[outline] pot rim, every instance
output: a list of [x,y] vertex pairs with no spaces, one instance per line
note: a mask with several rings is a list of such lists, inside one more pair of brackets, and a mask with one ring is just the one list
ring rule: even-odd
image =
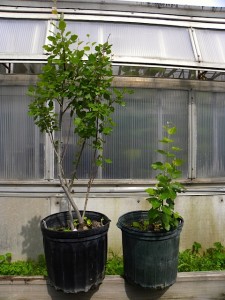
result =
[[[99,220],[104,217],[104,225],[100,227],[97,227],[92,229],[80,231],[57,231],[47,227],[46,226],[50,221],[52,226],[55,224],[59,226],[59,225],[63,226],[65,223],[67,211],[62,211],[64,212],[60,212],[49,215],[43,219],[41,220],[40,225],[42,233],[43,234],[52,238],[72,239],[98,235],[108,231],[111,220],[105,215],[102,213],[94,211],[86,211],[86,216],[95,218]],[[73,211],[73,215],[76,219],[76,213],[77,212]]]
[[136,211],[131,211],[124,214],[120,216],[117,223],[117,227],[128,234],[137,236],[145,238],[161,238],[166,239],[176,235],[180,233],[184,224],[184,221],[182,217],[179,218],[179,224],[177,228],[167,231],[155,232],[157,231],[142,231],[136,228],[131,227],[127,226],[127,222],[137,221],[137,219],[143,218],[147,217],[148,210],[138,210]]

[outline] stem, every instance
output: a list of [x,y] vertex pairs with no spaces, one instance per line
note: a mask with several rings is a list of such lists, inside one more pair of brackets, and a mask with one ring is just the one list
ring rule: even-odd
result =
[[79,152],[78,158],[77,158],[73,173],[72,178],[71,176],[71,181],[70,185],[72,186],[74,182],[75,178],[77,178],[76,173],[77,175],[77,170],[80,160],[82,156],[82,152],[83,153],[86,142],[86,138],[85,140],[83,140],[80,151]]
[[74,227],[72,214],[71,205],[72,204],[68,203],[68,209],[69,215],[68,213],[69,217],[70,227],[72,230],[73,232],[75,228]]
[[[67,136],[66,141],[64,144],[64,149],[62,153],[62,158],[61,158],[63,161],[66,154],[68,148],[70,136],[70,134],[72,126],[72,119],[70,119],[70,122],[68,130],[66,136]],[[61,113],[64,114],[64,112]]]
[[95,178],[93,177],[88,180],[87,190],[85,198],[84,209],[83,213],[82,218],[84,218],[86,212],[87,206],[88,201],[91,188],[92,185]]
[[[86,194],[85,198],[84,209],[83,213],[82,218],[84,217],[86,212],[87,206],[88,201],[91,188],[94,180],[96,176],[97,170],[97,167],[95,163],[97,154],[97,150],[96,146],[94,152],[93,156],[92,165],[90,172],[90,174],[88,182]],[[99,140],[98,139],[98,132],[99,124],[99,120],[97,117],[96,124],[96,128],[97,128],[96,132],[95,141]],[[94,173],[95,168],[96,170]]]
[[[65,156],[66,148],[65,148],[63,152],[62,147],[63,143],[62,130],[62,121],[64,113],[65,113],[64,108],[64,98],[62,97],[60,102],[59,103],[60,107],[59,114],[59,142],[57,150],[57,157],[58,171],[58,175],[62,188],[64,191],[67,197],[68,204],[69,210],[68,210],[70,222],[71,229],[74,230],[73,219],[73,217],[71,207],[76,211],[79,223],[82,224],[82,218],[79,210],[73,199],[71,192],[71,184],[68,184],[63,169],[63,160]],[[63,65],[64,73],[66,70],[65,53],[65,49],[63,47],[63,52],[62,54],[64,63]],[[62,90],[64,90],[65,86],[65,78],[62,83]],[[68,136],[67,143],[68,145],[70,129],[68,132]],[[64,41],[64,37],[62,34],[62,42]]]
[[70,193],[68,188],[65,184],[62,177],[59,174],[59,177],[60,183],[66,195],[68,200],[75,211],[76,211],[79,223],[82,224],[82,218],[79,210],[72,197],[71,193]]

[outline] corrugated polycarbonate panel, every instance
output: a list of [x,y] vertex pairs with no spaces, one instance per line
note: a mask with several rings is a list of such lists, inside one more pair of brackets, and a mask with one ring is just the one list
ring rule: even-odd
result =
[[[103,164],[102,171],[98,173],[97,178],[110,179],[146,179],[153,178],[156,174],[150,167],[153,162],[162,159],[156,151],[159,147],[163,147],[157,141],[162,138],[163,132],[162,126],[167,124],[167,122],[171,122],[177,127],[178,131],[176,138],[176,146],[179,146],[184,150],[177,155],[185,161],[182,167],[183,178],[187,178],[187,169],[188,163],[187,159],[188,139],[188,91],[172,90],[146,89],[135,89],[132,95],[129,94],[125,96],[126,107],[115,106],[115,111],[112,117],[116,124],[111,135],[103,137],[106,141],[103,146],[103,157],[112,159],[112,164]],[[76,161],[76,156],[75,152],[79,146],[74,135],[71,134],[67,148],[67,153],[64,163],[66,174],[71,174],[75,168],[71,161]],[[88,178],[92,164],[92,151],[87,142],[83,154],[78,171],[78,178]],[[70,123],[65,121],[63,133],[65,134],[70,127]],[[64,136],[66,141],[68,139]],[[57,173],[55,175],[57,179]]]
[[46,36],[47,25],[47,21],[41,20],[30,20],[4,19],[0,19],[0,53],[13,54],[43,54],[43,46],[45,42]]
[[162,156],[156,152],[156,149],[163,146],[157,141],[162,138],[163,132],[162,126],[167,124],[167,122],[171,122],[177,127],[178,131],[176,137],[176,146],[180,146],[183,150],[178,156],[185,160],[182,169],[183,177],[187,178],[187,161],[188,133],[187,129],[188,119],[188,91],[148,89],[135,89],[133,94],[125,96],[126,107],[117,107],[115,111],[113,119],[117,124],[113,130],[112,135],[106,139],[107,141],[104,147],[104,156],[112,159],[112,164],[105,164],[103,168],[103,178],[114,179],[145,179],[152,178],[157,174],[151,168],[151,164],[156,161],[162,159]]
[[196,92],[197,120],[197,177],[201,178],[214,177],[225,177],[225,141],[224,137],[225,119],[225,93]]
[[107,41],[108,37],[112,47],[113,55],[125,57],[132,57],[141,58],[170,59],[195,61],[194,55],[188,30],[187,28],[177,27],[172,27],[134,24],[110,23],[79,22],[70,22],[68,24],[68,29],[79,35],[80,39],[87,41],[86,34],[90,34],[90,41],[100,42],[101,43]]
[[[77,34],[80,41],[82,41],[86,42],[90,40],[92,42],[99,42],[100,40],[102,29],[104,23],[100,23],[85,22],[81,22],[67,21],[67,31],[71,31],[72,33]],[[87,35],[90,35],[90,38],[87,37]]]
[[198,30],[200,29],[196,30],[196,34],[199,45],[200,50],[203,62],[207,62],[216,63],[220,64],[225,62],[225,50],[224,52],[225,46],[225,31],[217,30],[210,30],[204,29],[206,30]]
[[193,60],[194,58],[188,31],[183,28],[179,28],[171,27],[171,28],[160,26],[131,25],[118,24],[110,26],[107,23],[107,30],[112,31],[111,36],[113,47],[113,52],[117,55],[136,57],[153,58],[158,58],[184,60]]
[[[223,47],[225,43],[225,34],[224,30],[207,29],[199,29],[193,28],[196,38],[195,43],[189,32],[190,28],[187,23],[187,27],[163,25],[118,22],[96,21],[76,21],[67,20],[67,29],[78,35],[79,40],[92,42],[103,43],[108,40],[112,45],[113,58],[115,62],[122,63],[153,64],[166,65],[178,65],[188,67],[198,67],[199,63],[195,56],[199,47],[202,60],[200,66],[210,68],[220,68],[219,64],[223,65],[225,58]],[[17,59],[24,61],[32,59],[43,60],[47,59],[43,54],[43,45],[45,44],[49,20],[33,19],[8,19],[2,18],[0,21],[0,55],[3,60]],[[90,34],[90,39],[86,36]]]
[[30,99],[26,96],[27,87],[21,86],[0,86],[0,146],[0,180],[25,179],[42,179],[44,176],[43,154],[44,156],[43,148],[44,150],[43,140],[37,127],[35,126],[32,118],[28,116],[28,106]]

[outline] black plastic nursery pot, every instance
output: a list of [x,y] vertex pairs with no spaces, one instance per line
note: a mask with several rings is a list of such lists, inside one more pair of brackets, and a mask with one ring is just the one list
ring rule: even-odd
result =
[[[44,249],[49,283],[58,290],[61,290],[66,293],[71,293],[86,292],[102,283],[105,276],[105,269],[107,258],[107,237],[110,221],[108,217],[100,213],[96,212],[87,211],[86,216],[93,220],[99,221],[103,220],[103,226],[89,230],[68,232],[51,230],[54,227],[61,227],[67,225],[68,216],[68,212],[62,212],[48,216],[41,221],[41,227],[43,238]],[[76,213],[74,212],[74,218],[76,218]]]
[[147,232],[136,229],[129,226],[133,221],[147,219],[148,211],[133,211],[135,212],[130,212],[123,215],[119,218],[117,225],[122,231],[123,254],[124,266],[124,276],[127,282],[144,288],[155,289],[163,289],[172,285],[176,281],[177,273],[180,234],[183,226],[183,219],[180,219],[180,223],[177,229],[167,232]]

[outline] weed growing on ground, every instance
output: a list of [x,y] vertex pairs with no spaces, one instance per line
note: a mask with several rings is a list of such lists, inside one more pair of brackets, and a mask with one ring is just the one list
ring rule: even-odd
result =
[[212,247],[207,249],[203,252],[201,244],[194,242],[192,249],[188,249],[180,253],[179,257],[178,270],[179,272],[202,271],[208,271],[225,270],[225,247],[219,242],[215,242]]
[[109,257],[107,261],[106,268],[106,275],[123,275],[123,260],[122,256],[119,255],[114,253],[115,252],[110,252],[109,255]]
[[[225,270],[225,247],[219,242],[214,243],[213,246],[203,251],[202,247],[200,243],[194,242],[192,248],[182,251],[179,255],[178,268],[178,272],[208,271],[214,271]],[[47,276],[47,272],[46,267],[44,256],[40,255],[36,261],[32,260],[24,261],[18,261],[12,262],[12,253],[7,253],[0,256],[0,275],[29,276]],[[110,251],[106,266],[106,275],[123,275],[123,257]]]
[[12,257],[11,253],[7,253],[3,255],[0,255],[0,275],[4,275],[25,276],[39,276],[37,275],[43,276],[47,276],[47,272],[46,267],[44,255],[39,255],[38,259],[36,261],[34,260],[20,261],[20,260],[13,262],[12,261]]

